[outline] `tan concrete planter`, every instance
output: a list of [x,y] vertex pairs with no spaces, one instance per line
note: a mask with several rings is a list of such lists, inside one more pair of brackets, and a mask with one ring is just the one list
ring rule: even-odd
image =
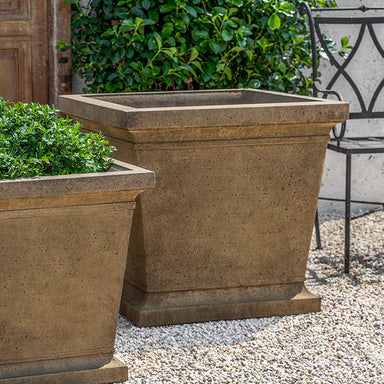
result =
[[0,342],[0,384],[89,384],[123,381],[127,379],[127,367],[113,357],[115,335],[121,295],[131,221],[136,195],[154,186],[154,173],[124,163],[118,162],[111,172],[102,173],[46,177],[0,181]]
[[102,131],[118,149],[115,157],[155,170],[157,177],[157,189],[138,198],[138,208],[134,214],[121,309],[121,313],[140,326],[303,313],[320,310],[320,298],[308,292],[304,285],[306,267],[326,147],[331,127],[348,117],[348,103],[343,103],[255,90],[223,90],[187,92],[63,96],[59,107],[63,112],[83,121],[85,129],[92,131]]

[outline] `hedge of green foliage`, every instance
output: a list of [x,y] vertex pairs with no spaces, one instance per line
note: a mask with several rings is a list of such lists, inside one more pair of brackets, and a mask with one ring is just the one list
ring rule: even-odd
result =
[[[248,87],[307,94],[313,81],[302,73],[304,69],[311,66],[309,39],[305,19],[297,13],[301,0],[105,0],[90,0],[87,7],[81,6],[79,0],[64,0],[72,4],[73,14],[72,22],[73,40],[71,44],[61,42],[57,47],[64,51],[72,48],[74,68],[92,92],[110,92]],[[316,0],[316,6],[335,7],[335,0]]]
[[58,118],[55,109],[48,106],[35,103],[29,104],[20,103],[13,105],[8,104],[4,99],[0,97],[0,179],[10,179],[22,177],[27,177],[95,172],[102,172],[108,170],[112,164],[112,160],[106,158],[115,148],[107,146],[108,142],[99,134],[87,134],[78,132],[82,123],[71,124],[71,120],[67,118]]

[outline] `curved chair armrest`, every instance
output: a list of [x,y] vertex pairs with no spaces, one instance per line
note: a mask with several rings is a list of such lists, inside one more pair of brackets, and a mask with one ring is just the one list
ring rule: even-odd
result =
[[[316,61],[317,55],[315,39],[315,34],[314,19],[312,14],[312,10],[309,4],[304,0],[300,5],[299,10],[300,15],[307,15],[308,17],[309,29],[311,41],[312,66],[313,80],[313,94],[316,98],[318,93],[322,93],[325,95],[333,94],[332,95],[336,96],[339,101],[344,101],[340,93],[336,91],[332,90],[322,90],[316,87],[316,82],[320,80],[317,77],[317,68]],[[334,136],[338,143],[338,145],[343,138],[346,130],[346,122],[341,124],[341,129],[338,135],[336,131],[336,125],[332,130]]]
[[[347,123],[346,121],[341,124],[341,129],[339,134],[337,134],[336,130],[336,126],[333,127],[332,130],[334,137],[337,141],[339,144],[344,137],[346,129]],[[322,90],[318,88],[315,85],[317,92],[322,93],[325,95],[329,95],[330,94],[336,96],[339,101],[344,101],[341,95],[338,91],[330,90]]]

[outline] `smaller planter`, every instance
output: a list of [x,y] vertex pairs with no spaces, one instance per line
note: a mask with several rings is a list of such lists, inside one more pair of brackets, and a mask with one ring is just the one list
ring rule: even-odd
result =
[[127,380],[127,367],[113,357],[115,335],[123,282],[131,220],[137,194],[154,186],[154,173],[116,160],[111,172],[30,178],[0,181],[0,260],[0,384],[103,383]]

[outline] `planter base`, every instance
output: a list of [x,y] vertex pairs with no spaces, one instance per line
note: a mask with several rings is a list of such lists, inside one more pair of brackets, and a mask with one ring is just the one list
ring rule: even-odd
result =
[[168,292],[156,293],[146,293],[132,286],[125,286],[120,312],[124,316],[131,320],[138,326],[155,326],[173,324],[238,319],[273,316],[278,316],[300,314],[311,312],[317,312],[321,310],[321,301],[320,297],[309,292],[303,283],[294,283],[290,284],[281,284],[242,288],[220,289],[215,289],[196,291]]
[[128,380],[128,368],[121,362],[114,357],[109,363],[98,368],[94,369],[86,369],[60,372],[45,374],[37,371],[35,374],[31,373],[26,376],[13,377],[9,378],[0,378],[0,384],[75,384],[93,384],[110,383],[124,381]]

